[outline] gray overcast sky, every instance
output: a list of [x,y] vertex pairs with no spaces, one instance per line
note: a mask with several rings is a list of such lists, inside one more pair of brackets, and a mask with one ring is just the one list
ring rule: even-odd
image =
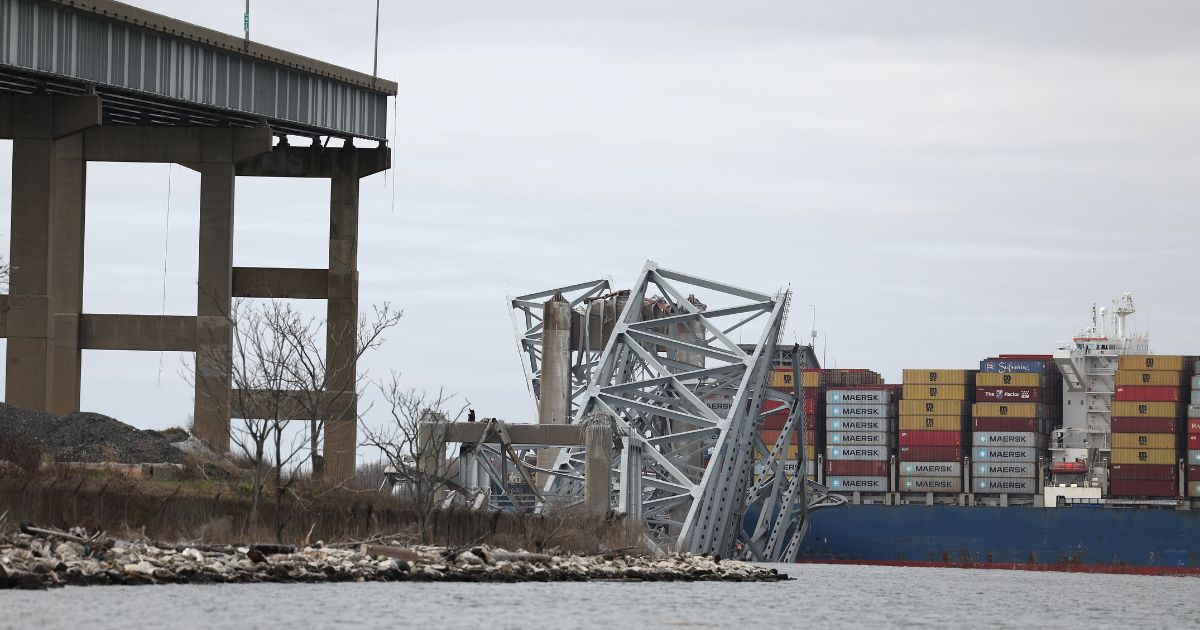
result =
[[[1198,255],[1200,4],[1192,1],[910,2],[555,0],[387,2],[382,9],[381,75],[399,82],[394,172],[363,180],[361,279],[364,304],[390,299],[408,314],[370,367],[400,369],[411,387],[445,387],[470,399],[481,415],[523,420],[532,418],[503,302],[504,280],[520,293],[612,274],[619,284],[630,283],[645,260],[765,291],[790,284],[796,294],[789,330],[806,337],[813,303],[832,365],[875,368],[895,382],[902,367],[967,367],[996,352],[1048,352],[1086,322],[1089,306],[1133,290],[1140,310],[1134,321],[1160,353],[1200,353],[1194,315],[1200,300],[1188,279]],[[95,164],[89,167],[86,311],[157,313],[165,306],[167,313],[194,314],[198,177],[178,167]],[[327,183],[239,180],[235,257],[238,265],[325,266]],[[191,394],[179,376],[181,356],[85,352],[84,406],[148,428],[182,423],[191,410]],[[253,0],[252,34],[257,41],[369,72],[374,1]],[[226,32],[240,33],[242,1],[138,0],[136,5]],[[6,149],[0,179],[9,179]]]

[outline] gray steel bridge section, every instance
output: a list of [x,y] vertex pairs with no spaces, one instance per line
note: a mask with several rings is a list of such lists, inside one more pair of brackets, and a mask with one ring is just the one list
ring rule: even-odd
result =
[[244,40],[109,0],[0,0],[0,93],[98,94],[104,97],[104,124],[200,126],[272,126],[277,132],[384,140],[387,135],[387,97],[397,94],[397,84],[255,43],[246,46]]

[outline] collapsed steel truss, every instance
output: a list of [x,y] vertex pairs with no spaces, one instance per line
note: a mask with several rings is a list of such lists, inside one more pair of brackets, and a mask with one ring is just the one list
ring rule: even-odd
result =
[[[572,351],[572,422],[577,423],[602,417],[611,419],[621,439],[612,474],[614,508],[646,523],[648,544],[655,549],[731,555],[740,547],[741,555],[759,561],[794,561],[810,509],[839,504],[840,498],[805,478],[802,445],[798,470],[784,470],[793,460],[786,455],[792,434],[804,435],[800,399],[766,387],[791,295],[787,291],[769,295],[665,269],[647,261],[601,352],[581,346]],[[536,403],[540,360],[540,301],[563,293],[574,307],[612,290],[611,282],[604,279],[508,299],[528,381]],[[564,505],[581,496],[584,454],[581,448],[563,448],[541,492],[545,501]],[[775,444],[763,445],[756,435],[768,398],[791,411],[784,432]],[[691,294],[700,293],[716,305],[708,309]],[[657,305],[653,314],[643,305]],[[735,338],[755,343],[735,343]]]

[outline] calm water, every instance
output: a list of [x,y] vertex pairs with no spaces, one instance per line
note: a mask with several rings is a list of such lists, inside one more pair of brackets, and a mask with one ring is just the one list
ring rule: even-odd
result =
[[803,565],[782,567],[798,580],[780,584],[682,584],[572,583],[550,584],[379,584],[186,586],[70,588],[44,592],[0,592],[0,628],[62,628],[70,630],[212,628],[503,628],[607,628],[611,630],[651,627],[801,627],[1014,627],[1158,628],[1199,626],[1200,578],[1065,574],[1012,571]]

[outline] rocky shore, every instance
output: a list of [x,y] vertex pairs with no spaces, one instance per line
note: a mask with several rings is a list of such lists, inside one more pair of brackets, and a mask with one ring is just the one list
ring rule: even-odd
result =
[[692,555],[649,557],[619,555],[567,556],[508,551],[481,545],[467,549],[366,544],[345,547],[317,545],[299,548],[274,545],[229,546],[189,546],[114,539],[73,530],[68,532],[23,527],[21,533],[0,538],[0,589],[24,588],[37,589],[70,585],[116,585],[289,582],[299,583],[389,581],[517,582],[534,581],[787,581],[787,575],[744,562]]

